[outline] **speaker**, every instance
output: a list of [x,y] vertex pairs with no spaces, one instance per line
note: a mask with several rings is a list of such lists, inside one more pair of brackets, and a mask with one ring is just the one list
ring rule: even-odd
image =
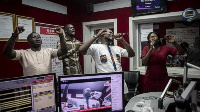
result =
[[93,13],[94,10],[93,3],[87,3],[87,13],[89,14]]

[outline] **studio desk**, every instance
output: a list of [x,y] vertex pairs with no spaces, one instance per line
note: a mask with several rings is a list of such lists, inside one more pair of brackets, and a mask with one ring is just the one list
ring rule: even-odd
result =
[[[164,112],[166,111],[168,106],[169,106],[169,104],[174,102],[174,98],[172,97],[165,96],[165,98],[163,100],[163,104],[164,108],[163,109],[159,109],[158,106],[158,100],[160,97],[162,93],[163,92],[148,92],[150,93],[145,93],[137,95],[131,98],[128,103],[125,107],[125,112],[141,112],[144,110],[142,109],[147,109],[147,107],[149,111],[144,111],[147,112]],[[200,112],[200,107],[197,106],[197,112]],[[133,111],[130,111],[131,110]]]
[[[131,98],[125,108],[125,112],[129,111],[127,110],[132,110],[136,112],[142,112],[143,108],[147,107],[149,109],[151,108],[153,112],[165,112],[165,111],[170,103],[174,102],[174,99],[173,98],[165,97],[163,101],[163,103],[164,109],[158,109],[158,100],[162,93],[163,92],[148,92],[150,93],[145,93],[137,95],[136,96]],[[145,103],[142,103],[143,102]]]

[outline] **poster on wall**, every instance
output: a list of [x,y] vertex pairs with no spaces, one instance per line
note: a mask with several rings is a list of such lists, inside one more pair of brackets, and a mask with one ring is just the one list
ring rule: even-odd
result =
[[27,42],[27,36],[31,33],[35,31],[35,29],[34,18],[30,17],[21,16],[17,15],[16,18],[16,22],[17,26],[24,26],[25,31],[23,33],[19,34],[18,41],[19,42]]
[[[150,23],[146,24],[140,24],[139,28],[140,32],[139,35],[140,39],[139,37],[141,43],[140,44],[140,48],[139,55],[143,54],[142,53],[143,48],[147,45],[148,42],[147,37],[150,32],[153,32],[153,23]],[[140,64],[141,67],[142,64],[141,59],[140,61],[141,66]]]
[[141,41],[148,41],[147,38],[148,34],[151,32],[153,32],[153,23],[149,23],[151,24],[142,24],[140,25],[140,29],[141,35],[140,33],[141,37]]
[[147,38],[148,34],[151,32],[153,32],[153,23],[148,23],[150,24],[142,24],[138,27],[140,27],[140,39],[141,43],[140,50],[140,55],[142,51],[144,47],[145,46],[146,46],[148,41]]
[[[40,26],[36,26],[36,32],[39,33],[42,39],[42,48],[57,48],[57,44],[60,40],[58,35],[56,34],[54,30],[56,28],[54,27],[48,27]],[[62,61],[57,58],[53,58],[55,59],[52,59],[52,73],[56,73],[56,75],[63,75],[63,66]]]
[[[193,46],[193,44],[195,40],[196,37],[199,37],[199,27],[189,27],[185,28],[180,28],[166,29],[166,35],[172,35],[179,44],[183,43],[181,42],[186,42],[191,46]],[[173,46],[172,44],[167,43],[168,45]]]
[[1,31],[0,36],[0,41],[6,41],[10,38],[12,33],[13,33],[14,29],[14,21],[15,15],[13,14],[8,13],[0,12],[0,33]]
[[[180,28],[166,29],[166,35],[170,35],[173,36],[176,41],[180,44],[184,42],[188,43],[189,45],[189,47],[193,47],[195,40],[196,37],[199,37],[199,27],[188,27],[186,28]],[[187,53],[183,54],[185,55],[175,55],[174,57],[169,55],[167,59],[167,66],[174,67],[183,67],[186,59],[187,59]],[[174,47],[174,45],[170,43],[165,43],[168,45]]]

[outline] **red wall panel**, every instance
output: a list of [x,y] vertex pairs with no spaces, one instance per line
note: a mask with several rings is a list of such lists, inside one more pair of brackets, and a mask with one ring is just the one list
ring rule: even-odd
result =
[[[24,16],[31,17],[35,18],[35,21],[38,22],[53,24],[59,25],[63,25],[67,22],[65,21],[72,21],[71,17],[67,15],[57,13],[32,7],[28,6],[22,5],[21,0],[5,0],[0,2],[0,12],[12,13],[18,15]],[[5,78],[21,76],[23,75],[23,71],[21,65],[18,61],[14,61],[7,58],[8,57],[3,56],[3,49],[6,42],[0,42],[0,58],[1,62],[0,67],[0,79]],[[25,49],[29,48],[29,44],[27,43],[20,42],[19,44],[17,41],[14,48],[17,49]]]

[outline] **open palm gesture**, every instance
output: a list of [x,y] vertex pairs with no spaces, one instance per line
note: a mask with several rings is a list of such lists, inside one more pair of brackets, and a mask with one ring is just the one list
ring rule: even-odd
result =
[[164,37],[168,43],[174,43],[175,41],[174,36],[173,38],[170,34],[169,36],[166,36]]

